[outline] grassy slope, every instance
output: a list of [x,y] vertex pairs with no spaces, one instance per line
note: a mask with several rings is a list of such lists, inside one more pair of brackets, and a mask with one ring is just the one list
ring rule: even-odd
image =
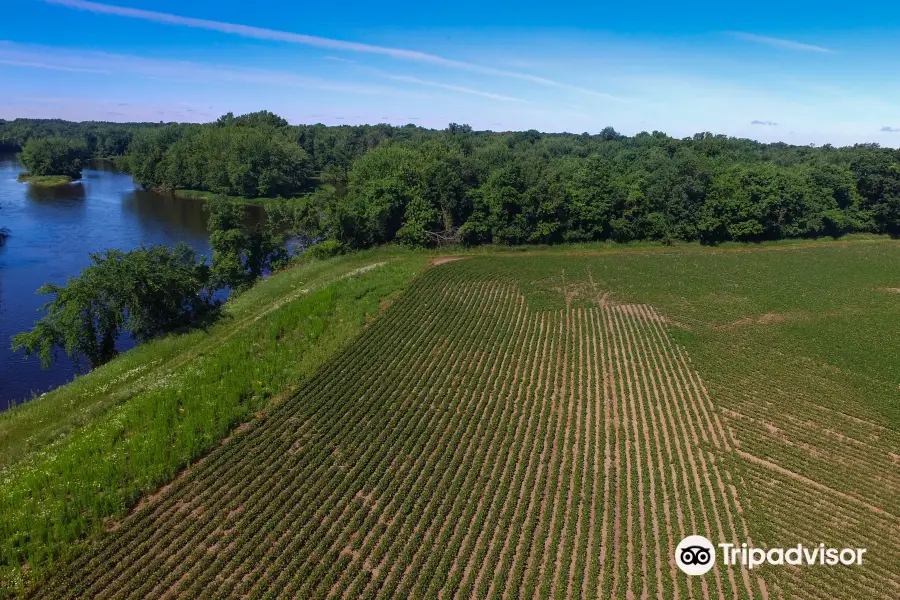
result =
[[16,565],[23,560],[34,567],[65,553],[73,540],[102,527],[104,517],[124,513],[141,494],[155,489],[258,411],[286,396],[319,365],[356,335],[379,311],[384,300],[395,296],[427,262],[427,257],[387,249],[312,263],[280,273],[227,304],[223,320],[207,330],[158,340],[134,350],[70,384],[0,416],[0,465],[2,477],[2,565],[0,589],[24,584]]

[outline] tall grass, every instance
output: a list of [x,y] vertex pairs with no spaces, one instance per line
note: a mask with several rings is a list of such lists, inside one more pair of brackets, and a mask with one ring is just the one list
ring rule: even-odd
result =
[[300,382],[357,333],[376,315],[385,299],[397,294],[425,264],[427,256],[384,251],[365,253],[297,267],[274,276],[227,304],[224,319],[208,330],[167,337],[138,348],[66,386],[0,417],[0,515],[0,589],[22,590],[45,569],[72,550],[75,541],[104,527],[104,518],[125,513],[142,494],[156,489],[222,439],[237,425],[273,403],[288,397]]

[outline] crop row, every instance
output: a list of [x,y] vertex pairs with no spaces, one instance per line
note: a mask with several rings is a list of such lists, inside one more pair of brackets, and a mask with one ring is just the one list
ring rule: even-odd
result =
[[269,411],[64,565],[40,593],[41,597],[343,598],[488,598],[653,597],[660,598],[759,597],[761,583],[744,571],[718,569],[702,583],[684,578],[671,559],[678,540],[692,532],[740,543],[748,534],[724,459],[734,442],[720,421],[704,386],[651,308],[635,305],[543,311],[531,306],[514,281],[474,260],[430,270],[350,347],[306,383],[296,396]]

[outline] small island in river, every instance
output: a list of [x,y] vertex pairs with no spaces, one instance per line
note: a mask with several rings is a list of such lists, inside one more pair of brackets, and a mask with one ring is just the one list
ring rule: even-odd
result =
[[17,181],[23,183],[27,182],[37,186],[53,186],[66,185],[76,180],[68,175],[32,175],[27,172],[22,172],[17,176]]

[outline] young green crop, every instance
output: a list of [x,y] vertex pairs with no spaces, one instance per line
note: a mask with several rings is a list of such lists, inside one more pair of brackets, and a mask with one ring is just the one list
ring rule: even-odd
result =
[[[866,333],[877,323],[891,335],[897,332],[900,243],[865,241],[745,251],[698,250],[616,254],[555,251],[475,257],[426,269],[390,307],[348,346],[285,397],[151,499],[54,565],[51,580],[34,592],[41,597],[216,597],[405,598],[643,597],[887,597],[899,580],[890,560],[900,548],[886,532],[897,525],[899,479],[890,461],[900,441],[892,403],[896,397],[894,365],[880,356],[864,362],[859,344],[824,346],[834,322],[855,322]],[[684,576],[671,559],[678,540],[695,533],[720,541],[769,546],[826,543],[869,547],[872,558],[857,570],[740,569],[719,565],[704,578]],[[286,307],[257,322],[276,339],[297,316]],[[275,353],[274,373],[287,369],[292,355]],[[351,287],[371,280],[360,277],[345,280]],[[843,274],[833,283],[820,273]],[[802,272],[811,263],[820,274]]]

